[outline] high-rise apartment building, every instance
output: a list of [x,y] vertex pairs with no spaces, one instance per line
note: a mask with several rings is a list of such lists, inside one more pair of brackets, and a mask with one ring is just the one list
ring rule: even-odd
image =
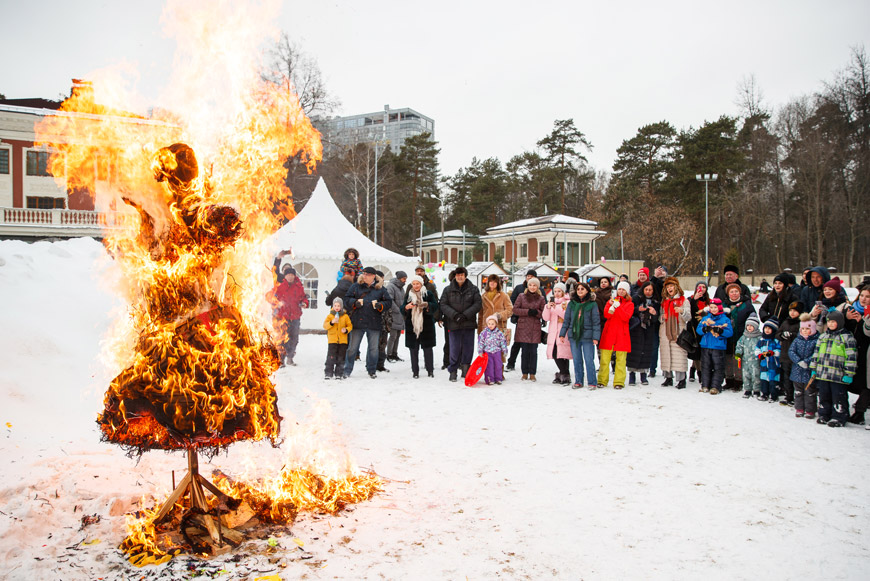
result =
[[345,148],[361,143],[378,143],[383,147],[389,144],[393,152],[398,154],[407,138],[427,132],[434,136],[434,120],[410,108],[392,109],[386,104],[383,111],[370,113],[315,120],[315,124],[322,133],[325,151],[335,148]]

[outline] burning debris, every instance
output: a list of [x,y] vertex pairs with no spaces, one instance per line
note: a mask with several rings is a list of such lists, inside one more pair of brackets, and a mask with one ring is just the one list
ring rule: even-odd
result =
[[[269,308],[263,297],[271,281],[266,240],[279,226],[278,216],[292,217],[292,195],[285,183],[287,158],[295,158],[312,170],[321,157],[320,137],[287,84],[264,83],[253,65],[262,33],[260,19],[268,17],[243,3],[223,2],[217,11],[210,1],[170,0],[164,15],[182,47],[184,71],[175,71],[171,85],[178,98],[149,119],[126,113],[122,90],[95,82],[88,91],[74,92],[57,113],[37,126],[38,141],[52,146],[51,171],[67,187],[93,194],[95,209],[127,211],[129,228],[108,233],[104,242],[122,274],[120,291],[130,303],[130,317],[119,321],[104,349],[116,374],[108,388],[98,421],[104,440],[119,445],[133,456],[154,449],[186,451],[188,470],[159,508],[143,508],[127,518],[128,535],[120,547],[135,566],[164,562],[182,551],[205,556],[239,545],[259,523],[290,523],[301,510],[335,513],[349,503],[368,499],[379,489],[380,481],[374,474],[362,473],[344,452],[341,461],[328,466],[321,460],[298,462],[301,447],[321,447],[312,455],[321,458],[334,443],[312,440],[303,446],[292,433],[293,455],[276,476],[245,480],[218,474],[213,484],[199,473],[198,453],[213,455],[235,442],[268,440],[276,448],[281,441],[281,423],[275,386],[269,377],[279,366]],[[204,34],[191,33],[184,27],[194,21]]]

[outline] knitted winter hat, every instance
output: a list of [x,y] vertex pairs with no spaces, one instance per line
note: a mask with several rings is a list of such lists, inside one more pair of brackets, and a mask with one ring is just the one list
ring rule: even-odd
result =
[[646,274],[647,278],[649,278],[649,268],[645,267],[643,267],[638,270],[638,274],[640,274],[642,272]]
[[778,321],[776,319],[772,318],[770,319],[769,319],[764,323],[762,328],[767,327],[771,328],[774,334],[778,331],[779,327]]
[[799,313],[802,313],[804,309],[804,304],[800,301],[793,301],[793,302],[789,304],[789,310],[795,310]]
[[788,285],[789,283],[789,274],[785,272],[779,274],[774,277],[774,282],[781,282],[784,284]]
[[842,312],[836,310],[832,310],[827,313],[827,320],[832,320],[838,323],[837,331],[843,329],[845,325],[845,318]]
[[709,288],[706,282],[704,281],[698,281],[695,285],[695,291],[697,291],[700,286],[704,286],[706,291]]
[[494,314],[487,316],[485,321],[487,322],[491,320],[495,322],[497,325],[498,321],[498,316],[495,314]]
[[712,305],[716,305],[721,313],[722,309],[722,302],[719,298],[714,298],[710,300],[710,304]]
[[288,274],[292,274],[296,276],[297,272],[292,266],[292,265],[287,264],[282,267],[282,274],[286,275]]
[[800,328],[808,328],[811,330],[811,334],[814,334],[818,332],[818,327],[816,322],[814,321],[809,313],[802,313],[800,316]]
[[835,277],[823,284],[823,288],[833,288],[839,294],[841,290],[841,280],[837,277]]
[[420,282],[421,285],[425,285],[423,278],[418,275],[415,275],[409,278],[409,284],[415,282],[415,281]]
[[753,325],[756,330],[760,329],[761,324],[757,314],[753,312],[747,318],[745,322],[746,325]]
[[[333,310],[340,311],[344,309],[343,299],[339,297],[335,297],[332,302],[332,304]],[[339,305],[338,309],[335,309],[335,306],[337,302]]]
[[395,275],[397,279],[400,279],[407,278],[407,274],[403,271],[399,270],[400,271],[396,271]]
[[526,276],[528,276],[537,277],[537,273],[536,270],[532,269],[531,269],[526,272]]
[[620,290],[625,290],[625,291],[630,297],[630,288],[631,288],[628,282],[622,281],[618,283],[617,288],[617,292]]
[[553,291],[561,289],[564,294],[567,290],[567,286],[563,283],[559,282],[554,285],[553,287]]

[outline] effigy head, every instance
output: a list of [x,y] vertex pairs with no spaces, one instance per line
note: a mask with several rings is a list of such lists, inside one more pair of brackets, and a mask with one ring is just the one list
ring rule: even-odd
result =
[[186,188],[192,181],[198,177],[198,165],[194,151],[188,145],[181,143],[177,143],[160,149],[155,154],[152,166],[155,178],[159,182],[168,181],[171,186]]

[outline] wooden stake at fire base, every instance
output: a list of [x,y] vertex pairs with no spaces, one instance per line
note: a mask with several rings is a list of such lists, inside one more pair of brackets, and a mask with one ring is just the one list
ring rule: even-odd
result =
[[228,501],[234,500],[221,491],[212,483],[199,473],[198,456],[195,448],[189,446],[187,450],[188,456],[188,471],[161,507],[154,520],[155,525],[161,522],[169,516],[176,503],[183,499],[189,491],[190,507],[201,512],[195,519],[196,524],[203,526],[207,531],[213,548],[222,547],[225,540],[234,545],[240,544],[243,536],[235,530],[226,531],[222,529],[219,516],[216,520],[209,512],[210,508],[206,497],[205,490],[211,492],[218,500],[220,505],[226,506]]

